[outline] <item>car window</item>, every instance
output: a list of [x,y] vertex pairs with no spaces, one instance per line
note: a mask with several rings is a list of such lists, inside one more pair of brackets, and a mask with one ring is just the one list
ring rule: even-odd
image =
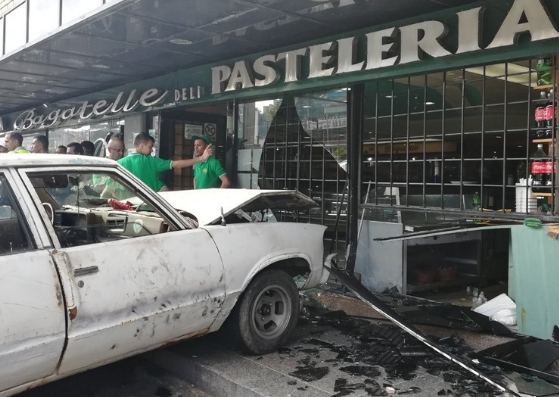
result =
[[8,182],[4,176],[0,173],[0,255],[6,255],[34,249],[29,236],[24,219],[18,206]]
[[158,234],[176,230],[146,197],[137,194],[132,187],[123,182],[116,173],[106,172],[42,172],[29,174],[30,181],[48,217],[45,221],[52,223],[57,237],[62,247],[68,247],[106,242]]

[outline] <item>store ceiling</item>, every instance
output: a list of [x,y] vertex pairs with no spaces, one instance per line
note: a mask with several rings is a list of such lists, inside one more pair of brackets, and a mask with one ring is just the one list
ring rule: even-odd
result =
[[182,69],[224,60],[363,28],[369,27],[474,2],[476,0],[313,0],[122,0],[86,20],[79,22],[0,61],[0,115],[27,109],[156,76]]

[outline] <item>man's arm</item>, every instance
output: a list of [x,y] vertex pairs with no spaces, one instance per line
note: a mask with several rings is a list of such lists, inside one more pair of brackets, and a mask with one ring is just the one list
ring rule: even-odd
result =
[[227,175],[224,175],[220,177],[221,183],[222,181],[220,188],[228,188],[231,184],[230,180]]
[[189,167],[194,165],[200,162],[207,160],[213,153],[212,145],[211,144],[206,147],[206,148],[204,152],[201,156],[198,157],[193,159],[188,159],[176,160],[172,161],[171,166],[172,168],[177,169]]

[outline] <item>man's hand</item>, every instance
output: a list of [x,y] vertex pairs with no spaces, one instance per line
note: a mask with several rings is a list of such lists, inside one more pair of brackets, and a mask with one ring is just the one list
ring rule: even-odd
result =
[[204,160],[208,159],[213,153],[212,144],[209,144],[204,151],[201,157]]

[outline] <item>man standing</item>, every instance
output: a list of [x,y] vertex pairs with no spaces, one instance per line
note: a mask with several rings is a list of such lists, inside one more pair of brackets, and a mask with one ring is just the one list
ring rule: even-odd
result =
[[8,153],[14,153],[19,154],[26,153],[30,153],[29,151],[22,147],[23,139],[22,134],[15,132],[5,134],[5,145],[9,151]]
[[94,156],[95,148],[95,146],[92,141],[85,140],[81,142],[81,144],[83,151],[83,155],[88,156]]
[[207,147],[200,157],[194,159],[172,160],[166,160],[151,156],[155,139],[146,133],[139,133],[134,140],[135,152],[119,160],[118,163],[128,170],[156,192],[169,190],[158,176],[159,173],[171,169],[178,169],[192,166],[207,159],[211,156],[212,152],[211,146]]
[[32,145],[32,153],[48,153],[48,140],[46,136],[44,135],[39,135],[34,138]]
[[[226,172],[216,158],[212,156],[200,162],[193,167],[194,175],[194,189],[218,188],[228,188],[231,184]],[[194,142],[194,152],[197,157],[201,156],[209,145],[211,145],[211,138],[206,135],[194,135],[192,138]]]
[[[124,142],[119,136],[113,135],[108,141],[106,147],[106,158],[117,161],[123,157],[124,153]],[[92,174],[92,188],[99,193],[102,193],[106,189],[110,179],[107,175]]]
[[55,153],[58,154],[67,154],[67,147],[63,145],[59,145],[55,150]]
[[106,157],[115,161],[119,160],[124,157],[124,152],[125,148],[123,140],[119,136],[113,135],[108,141],[106,146],[107,150],[107,154]]
[[67,145],[67,154],[82,155],[83,155],[83,149],[80,143],[76,142],[72,142]]

